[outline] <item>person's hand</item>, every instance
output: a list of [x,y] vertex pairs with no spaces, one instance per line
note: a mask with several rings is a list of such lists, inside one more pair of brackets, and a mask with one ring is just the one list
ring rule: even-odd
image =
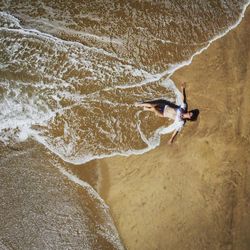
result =
[[181,84],[181,88],[186,88],[186,82],[184,82]]

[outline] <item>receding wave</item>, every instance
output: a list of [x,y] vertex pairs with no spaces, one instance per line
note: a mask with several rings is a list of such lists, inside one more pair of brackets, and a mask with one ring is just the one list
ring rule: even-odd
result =
[[228,29],[238,21],[248,2],[231,0],[225,3],[220,1],[190,1],[189,5],[172,1],[153,3],[148,1],[128,2],[121,1],[93,2],[84,3],[68,1],[64,4],[48,3],[31,3],[27,8],[22,2],[5,4],[1,3],[0,22],[1,45],[0,64],[0,140],[6,143],[25,140],[31,136],[65,160],[77,164],[98,158],[121,154],[142,153],[158,145],[161,133],[171,132],[175,125],[158,117],[153,119],[153,115],[142,111],[134,105],[136,101],[162,98],[179,103],[179,93],[170,77],[173,72],[191,59],[193,55],[209,45],[209,41]]

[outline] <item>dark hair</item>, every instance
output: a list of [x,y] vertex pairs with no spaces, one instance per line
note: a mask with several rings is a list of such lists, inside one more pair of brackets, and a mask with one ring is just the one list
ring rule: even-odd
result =
[[188,111],[192,113],[192,117],[189,119],[187,120],[192,121],[196,121],[199,115],[199,110],[197,109],[192,110]]

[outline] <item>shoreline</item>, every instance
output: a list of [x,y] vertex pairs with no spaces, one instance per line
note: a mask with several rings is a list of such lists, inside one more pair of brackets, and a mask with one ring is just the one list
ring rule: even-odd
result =
[[[250,21],[250,9],[247,8],[239,25],[234,29],[230,28],[221,36],[190,58],[189,63],[176,70],[172,75],[172,79],[177,83],[187,81],[187,94],[189,106],[200,110],[200,116],[197,122],[188,123],[178,136],[173,145],[168,145],[169,134],[161,135],[160,145],[143,154],[124,156],[114,156],[95,160],[79,165],[64,162],[39,143],[27,141],[16,145],[5,146],[0,144],[0,152],[6,152],[23,161],[18,162],[17,167],[22,166],[26,155],[31,158],[26,164],[30,164],[35,173],[41,171],[45,167],[55,176],[61,176],[66,187],[74,188],[79,203],[86,202],[82,188],[75,182],[70,183],[70,177],[54,168],[51,160],[55,159],[65,169],[93,187],[109,207],[114,221],[124,245],[129,249],[235,249],[244,250],[250,248],[250,228],[247,222],[250,220],[249,208],[250,184],[250,127],[249,109],[250,101],[250,56],[248,52],[250,48],[250,38],[246,36],[250,33],[250,29],[247,25]],[[94,212],[92,217],[96,219],[95,204],[90,203],[89,210]],[[26,146],[33,150],[33,144],[35,149],[31,156],[25,152]],[[41,161],[41,165],[38,169],[32,159]],[[4,166],[6,160],[2,159],[0,163]]]
[[[168,135],[161,136],[161,146],[142,155],[134,155],[127,157],[118,156],[93,161],[83,166],[80,171],[82,176],[90,167],[102,172],[100,177],[96,179],[97,191],[109,206],[120,235],[128,249],[154,249],[159,248],[180,249],[185,245],[192,249],[226,249],[230,248],[239,249],[247,249],[249,240],[249,227],[246,222],[250,217],[247,207],[247,199],[250,189],[247,183],[250,178],[246,163],[249,162],[250,129],[247,127],[250,121],[247,116],[249,109],[250,83],[248,79],[249,65],[249,58],[248,54],[250,41],[247,35],[250,31],[246,23],[250,21],[250,12],[249,7],[245,13],[245,17],[237,27],[225,36],[212,43],[207,50],[195,57],[190,65],[184,67],[175,72],[172,79],[176,82],[187,81],[187,95],[190,107],[200,109],[200,116],[197,122],[187,124],[172,146],[167,145]],[[199,89],[201,81],[204,89]]]
[[[149,77],[142,81],[138,86],[141,86],[150,82],[158,81],[159,79],[164,78],[168,75],[170,77],[178,71],[184,67],[184,68],[190,65],[195,57],[198,56],[210,47],[214,42],[223,37],[238,26],[242,21],[245,15],[247,9],[250,4],[250,0],[243,5],[242,12],[237,21],[230,26],[225,30],[209,40],[205,42],[206,46],[201,48],[197,51],[188,59],[184,61],[175,64],[171,64],[169,69],[151,76],[151,73],[148,73]],[[159,144],[151,145],[146,148],[135,150],[131,154],[131,151],[125,151],[112,153],[111,155],[101,155],[93,157],[87,157],[85,156],[82,158],[74,160],[70,160],[66,158],[50,146],[42,139],[33,134],[34,140],[41,144],[51,152],[59,157],[68,164],[76,165],[77,166],[81,166],[93,161],[97,161],[108,158],[112,158],[118,156],[127,157],[131,155],[140,155],[144,154],[149,151],[154,149],[159,146]],[[57,38],[49,34],[36,30],[31,30],[43,34],[47,34],[51,38],[60,40],[62,38]],[[21,21],[16,17],[10,14],[3,11],[2,13],[10,16],[15,19],[18,24]],[[165,84],[164,80],[162,80],[162,86],[166,85]],[[116,88],[127,88],[125,87],[119,86]],[[169,126],[163,129],[164,130],[169,129]],[[172,87],[175,91],[176,86]],[[167,133],[159,133],[162,135]],[[132,85],[127,86],[130,88]],[[177,97],[178,93],[175,93]]]
[[62,160],[55,156],[40,144],[32,140],[28,140],[24,142],[7,146],[0,143],[0,155],[5,157],[0,157],[1,197],[3,201],[0,205],[1,223],[1,231],[0,249],[24,249],[37,248],[41,249],[70,248],[77,248],[82,247],[88,249],[97,249],[100,245],[105,249],[124,249],[117,230],[115,226],[108,207],[90,185],[64,171],[66,167]]

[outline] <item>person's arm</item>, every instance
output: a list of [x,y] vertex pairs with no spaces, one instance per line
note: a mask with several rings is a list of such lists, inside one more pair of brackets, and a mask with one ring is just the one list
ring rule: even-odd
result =
[[185,90],[186,86],[186,83],[185,82],[181,84],[181,85],[182,99],[185,104],[186,102],[186,94]]
[[177,130],[175,130],[175,131],[172,135],[169,141],[169,144],[172,144],[175,138],[179,131]]

